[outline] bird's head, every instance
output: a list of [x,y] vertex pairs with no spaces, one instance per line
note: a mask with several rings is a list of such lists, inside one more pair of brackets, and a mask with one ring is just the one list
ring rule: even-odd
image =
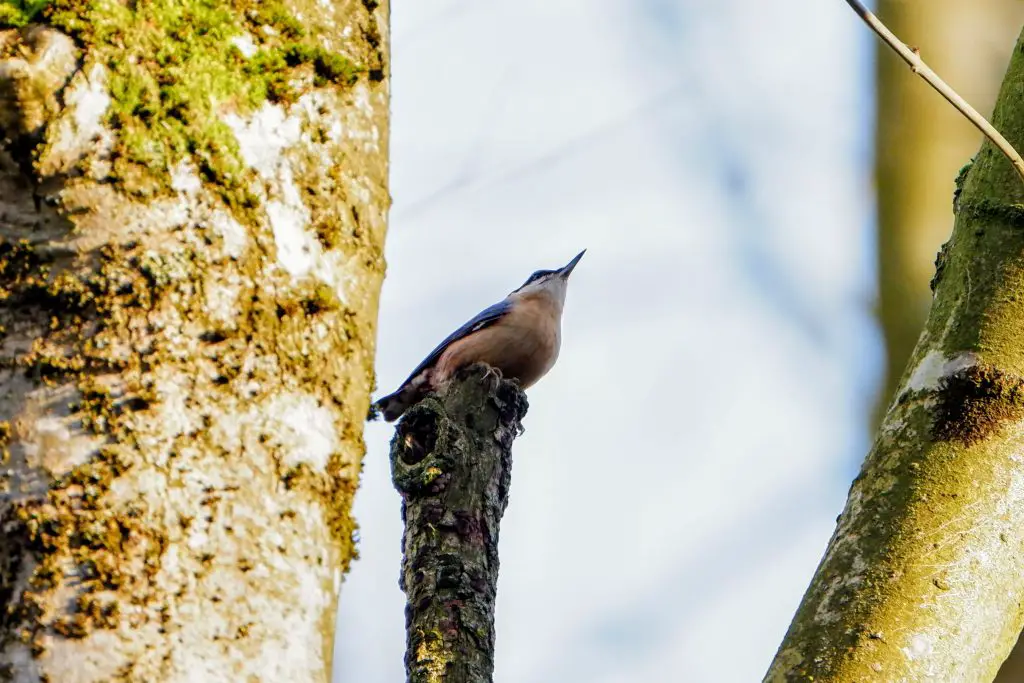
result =
[[553,270],[537,270],[516,290],[512,294],[522,297],[526,297],[544,294],[550,296],[560,303],[564,302],[568,279],[571,273],[586,252],[585,248],[563,267]]

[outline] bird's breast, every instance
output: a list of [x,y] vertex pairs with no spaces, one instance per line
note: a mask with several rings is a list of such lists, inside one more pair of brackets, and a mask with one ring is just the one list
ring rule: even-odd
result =
[[460,340],[448,348],[439,360],[437,366],[438,379],[444,381],[459,368],[477,362],[484,362],[500,370],[505,378],[518,380],[523,389],[531,386],[549,371],[557,359],[560,346],[560,317],[557,311],[551,311],[540,305],[527,304],[520,305],[500,321]]

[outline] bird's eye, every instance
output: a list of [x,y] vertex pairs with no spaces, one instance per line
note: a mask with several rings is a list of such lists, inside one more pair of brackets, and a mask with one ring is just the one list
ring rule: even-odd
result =
[[540,270],[535,272],[528,278],[527,283],[528,284],[536,281],[553,272],[549,270]]

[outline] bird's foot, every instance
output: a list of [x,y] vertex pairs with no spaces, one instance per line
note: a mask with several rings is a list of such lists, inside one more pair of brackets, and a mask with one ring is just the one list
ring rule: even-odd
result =
[[485,364],[485,368],[484,379],[494,378],[494,386],[496,387],[504,378],[500,368]]

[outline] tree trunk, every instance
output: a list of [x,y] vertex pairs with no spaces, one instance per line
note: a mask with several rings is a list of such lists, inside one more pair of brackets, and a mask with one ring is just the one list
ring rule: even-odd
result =
[[[875,156],[878,210],[878,315],[886,343],[887,361],[885,381],[878,398],[875,427],[889,403],[923,327],[931,300],[929,285],[938,248],[949,236],[954,218],[949,208],[956,174],[980,145],[981,134],[878,40],[877,65],[877,120]],[[932,0],[925,2],[878,0],[877,13],[898,36],[920,49],[925,61],[986,116],[991,110],[1019,26],[1024,22],[1024,0]]]
[[[770,681],[992,681],[1024,623],[1024,458],[1024,314],[1024,185],[1002,154],[986,143],[960,181],[954,233],[939,255],[934,300],[927,324],[859,476],[855,481],[831,542],[766,678]],[[1018,42],[997,101],[993,122],[1018,149],[1024,141],[1024,41]]]
[[[878,210],[879,321],[885,338],[887,363],[884,383],[878,396],[875,425],[881,420],[923,327],[931,299],[929,282],[934,272],[935,254],[952,229],[953,215],[948,206],[954,177],[980,143],[981,134],[951,107],[947,105],[880,41],[876,41],[879,57],[877,61],[876,173]],[[878,0],[877,11],[895,33],[919,48],[929,64],[948,80],[980,111],[990,113],[1018,26],[1024,23],[1023,0],[976,0],[970,3],[949,0],[915,3],[902,0]],[[996,680],[1000,683],[1024,682],[1024,641],[1004,663]]]
[[407,636],[406,668],[408,683],[486,683],[492,680],[494,657],[494,612],[498,574],[498,542],[500,521],[508,501],[511,473],[511,447],[527,409],[526,395],[512,382],[492,379],[479,364],[461,373],[440,396],[426,398],[407,412],[398,425],[391,446],[392,478],[403,499],[403,563],[401,585],[407,596],[406,620]]
[[337,588],[353,553],[350,507],[363,453],[362,426],[368,408],[387,206],[387,4],[372,0],[329,3],[240,0],[53,0],[34,18],[10,2],[1,7],[0,82],[0,440],[3,450],[0,564],[0,667],[4,680],[38,682],[328,681]]

